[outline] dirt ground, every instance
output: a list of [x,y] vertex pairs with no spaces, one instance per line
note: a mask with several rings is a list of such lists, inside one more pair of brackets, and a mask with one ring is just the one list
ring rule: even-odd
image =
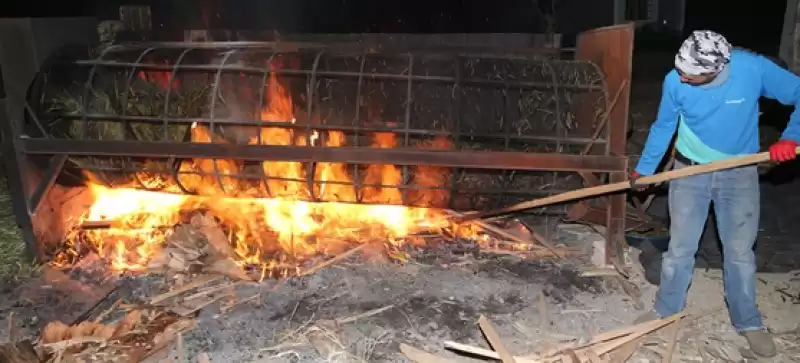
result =
[[[442,348],[447,340],[488,348],[475,322],[481,314],[491,319],[511,351],[519,355],[530,354],[566,341],[585,340],[598,333],[629,325],[643,310],[636,310],[634,300],[609,277],[582,277],[580,271],[587,266],[585,259],[574,259],[561,263],[544,260],[524,260],[514,256],[479,255],[465,256],[445,265],[429,261],[412,260],[402,264],[371,259],[353,258],[322,270],[310,276],[267,281],[238,289],[237,296],[244,297],[257,294],[261,297],[222,314],[217,303],[203,309],[197,318],[198,328],[184,335],[184,353],[191,363],[199,352],[206,352],[213,362],[409,362],[398,350],[400,342],[463,362],[481,361],[461,356]],[[743,362],[744,342],[731,328],[722,300],[721,273],[717,270],[698,270],[690,294],[689,310],[714,310],[681,328],[674,362]],[[783,352],[774,362],[795,362],[800,344],[795,328],[799,305],[786,295],[798,295],[800,287],[791,274],[760,274],[759,303],[769,328],[777,336]],[[15,325],[25,333],[34,334],[48,321],[47,315],[66,310],[52,286],[40,286],[41,294],[24,293],[22,285],[5,287],[0,305],[0,337],[6,337],[9,313],[15,312]],[[168,289],[160,276],[120,278],[122,286],[115,297],[125,297],[127,302],[142,301]],[[568,246],[588,245],[602,237],[586,226],[560,225],[554,241]],[[664,353],[665,338],[656,335],[649,339],[629,362],[656,362]],[[645,308],[650,306],[656,288],[642,279],[641,268],[635,267],[631,279],[641,291]],[[632,250],[629,260],[636,261],[636,251]]]

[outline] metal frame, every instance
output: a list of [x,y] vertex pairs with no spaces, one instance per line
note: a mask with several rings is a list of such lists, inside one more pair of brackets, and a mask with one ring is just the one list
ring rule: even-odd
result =
[[19,151],[24,120],[24,114],[31,110],[24,99],[39,67],[45,62],[45,57],[65,45],[84,44],[96,34],[96,19],[90,18],[0,18],[0,131],[2,131],[2,154],[13,210],[22,236],[30,254],[38,257],[37,235],[34,230],[34,220],[44,195],[48,195],[54,180],[67,157],[55,156],[42,177],[42,171],[30,164],[30,159]]
[[[403,146],[392,149],[377,149],[359,146],[343,147],[210,144],[157,141],[109,141],[57,139],[46,130],[46,125],[26,103],[27,115],[40,132],[39,137],[26,133],[18,123],[1,120],[8,141],[19,165],[11,167],[26,175],[25,169],[42,169],[30,159],[37,156],[49,156],[49,162],[34,189],[19,194],[24,200],[28,217],[36,215],[40,206],[64,168],[68,158],[78,156],[145,157],[159,157],[173,160],[187,158],[290,161],[315,163],[326,162],[365,164],[426,165],[456,168],[499,169],[609,173],[612,183],[626,176],[627,158],[618,146],[621,139],[624,145],[627,117],[613,117],[602,138],[570,137],[559,127],[554,136],[512,137],[511,133],[470,135],[457,128],[441,132],[411,128],[411,102],[406,102],[403,127],[374,127],[334,125],[276,123],[263,120],[237,121],[214,118],[214,97],[210,117],[173,119],[166,116],[152,117],[120,115],[116,118],[125,122],[188,123],[208,124],[210,129],[219,124],[232,125],[279,126],[305,131],[308,139],[312,130],[335,130],[360,133],[367,131],[391,132],[402,136]],[[288,75],[303,75],[308,77],[309,99],[313,99],[314,84],[318,77],[358,77],[359,90],[365,78],[405,81],[410,100],[413,86],[418,82],[451,83],[456,106],[461,104],[460,89],[470,84],[478,84],[484,87],[514,88],[533,87],[548,89],[557,94],[567,88],[601,91],[608,103],[606,85],[568,85],[557,81],[553,71],[553,83],[521,81],[473,79],[457,73],[452,77],[414,74],[415,50],[408,51],[408,68],[406,74],[367,74],[360,72],[334,72],[317,70],[320,58],[330,52],[364,52],[363,48],[351,45],[330,46],[309,44],[289,44],[266,42],[227,42],[223,43],[159,43],[118,45],[107,48],[97,60],[79,61],[78,65],[91,66],[90,85],[98,67],[119,67],[133,70],[127,84],[129,86],[135,72],[142,70],[170,71],[169,85],[179,70],[216,72],[212,94],[217,94],[223,71],[261,75],[265,81],[270,72]],[[225,61],[238,52],[265,48],[276,50],[314,49],[316,57],[312,70],[302,70],[225,66]],[[477,135],[502,140],[507,148],[512,140],[551,142],[559,146],[592,144],[601,146],[604,150],[601,154],[589,155],[502,151],[467,151],[458,149],[464,137]],[[456,151],[409,149],[411,136],[438,134],[449,134],[455,139]],[[182,65],[179,60],[194,49],[224,49],[222,66]],[[147,53],[164,48],[181,49],[181,56],[175,65],[164,66],[140,62]],[[534,56],[527,54],[476,54],[468,51],[424,53],[429,56],[450,58],[457,62],[467,57],[498,57],[532,61]],[[609,233],[618,233],[619,223],[624,229],[624,210],[619,210],[617,199],[613,199],[607,211]],[[140,49],[141,54],[137,62],[111,62],[103,59],[114,51]],[[109,116],[83,113],[77,117],[85,123],[100,119],[109,120]],[[590,129],[597,120],[578,120]],[[307,115],[310,120],[313,112],[313,101],[308,103]],[[217,178],[229,177],[216,170],[214,174]],[[601,74],[605,73],[589,62],[583,62],[594,67]],[[171,88],[167,87],[167,106]],[[404,180],[408,180],[406,169],[404,166]],[[457,111],[454,122],[460,123]],[[624,94],[626,110],[628,93]],[[86,87],[84,97],[91,87]]]

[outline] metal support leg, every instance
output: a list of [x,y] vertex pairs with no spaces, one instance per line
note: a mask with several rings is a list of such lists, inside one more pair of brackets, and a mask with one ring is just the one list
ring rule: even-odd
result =
[[[617,194],[607,197],[608,209],[607,207],[606,236],[606,263],[620,266],[624,266],[624,256],[625,240],[624,238],[626,217],[626,194]],[[625,173],[610,173],[610,182],[613,183],[625,181],[627,178]]]
[[0,127],[2,131],[2,155],[6,170],[7,184],[12,197],[12,207],[16,218],[16,222],[21,231],[29,256],[40,258],[33,229],[31,217],[29,213],[28,196],[26,185],[28,185],[28,162],[25,156],[20,152],[19,141],[14,135],[20,135],[20,126],[18,120],[12,119],[7,112],[5,93],[0,91]]

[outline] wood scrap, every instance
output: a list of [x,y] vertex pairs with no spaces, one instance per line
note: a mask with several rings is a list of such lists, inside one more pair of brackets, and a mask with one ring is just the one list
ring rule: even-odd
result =
[[[528,245],[532,244],[532,241],[524,239],[502,229],[480,220],[471,220],[470,223],[487,231],[521,244]],[[549,250],[558,258],[562,260],[566,258],[557,247],[547,240],[547,239],[531,230],[531,235],[536,241]],[[464,214],[448,209],[449,210],[443,210],[452,217],[458,219],[465,218]]]
[[224,282],[217,285],[201,290],[194,294],[183,297],[181,301],[188,301],[214,294],[224,290],[230,290],[242,285],[242,282],[234,282],[232,283],[228,282]]
[[371,243],[363,243],[356,247],[314,266],[307,270],[298,273],[299,276],[305,276],[312,275],[325,268],[332,265],[342,261],[366,249]]
[[[445,341],[444,344],[445,348],[452,350],[461,352],[476,356],[499,360],[501,359],[498,353],[492,350],[468,345],[451,341]],[[516,363],[541,363],[541,360],[518,356],[514,357]]]
[[10,312],[7,319],[8,319],[8,340],[10,343],[14,343],[18,340],[18,336],[17,331],[15,319],[15,314],[12,310],[12,312]]
[[197,213],[191,219],[190,224],[199,230],[205,235],[206,239],[211,246],[213,251],[222,259],[229,258],[235,258],[237,255],[230,243],[224,232],[219,226],[215,219],[210,214],[204,213]]
[[46,325],[41,334],[39,339],[39,343],[45,345],[77,338],[91,337],[103,340],[110,339],[118,328],[116,324],[112,325],[107,325],[90,322],[83,322],[75,326],[69,326],[59,321],[55,321]]
[[197,356],[196,358],[198,362],[199,363],[213,363],[206,352],[200,352]]
[[182,301],[181,303],[170,306],[168,310],[183,317],[187,317],[208,306],[230,295],[228,292],[222,291],[210,295],[204,299],[195,299],[191,301]]
[[190,290],[200,287],[207,284],[218,280],[222,278],[222,276],[216,275],[201,275],[193,280],[192,282],[177,287],[172,290],[162,294],[156,296],[152,298],[149,303],[152,305],[156,305],[168,299],[172,298]]
[[204,267],[204,271],[212,273],[217,273],[235,280],[246,281],[256,281],[241,268],[232,258],[225,258],[223,259],[217,259],[208,261]]
[[456,363],[455,361],[448,359],[426,352],[403,343],[400,343],[400,351],[409,359],[414,362],[421,363]]
[[182,332],[178,332],[177,335],[177,342],[176,346],[177,354],[177,361],[180,362],[185,362],[185,351]]
[[[503,230],[502,228],[496,227],[486,222],[482,221],[474,221],[472,224],[488,232],[511,241],[524,245],[528,245],[532,244],[532,241],[528,239],[525,239],[510,232]],[[454,216],[461,216],[463,215],[454,211],[447,210],[447,214],[448,213]]]
[[[222,313],[226,313],[236,307],[242,304],[252,301],[257,301],[261,298],[261,293],[259,292],[249,297],[241,299],[230,304],[226,304],[220,307],[220,310]],[[261,303],[257,303],[258,306]]]
[[196,321],[193,319],[180,319],[166,327],[162,332],[160,332],[153,338],[151,351],[154,352],[169,346],[176,339],[178,334],[181,333],[187,332],[196,328]]
[[568,350],[565,354],[562,359],[562,361],[567,361],[577,363],[582,363],[583,360],[582,360],[574,350]]
[[[537,301],[537,307],[539,311],[540,324],[541,326],[540,328],[544,335],[551,336],[548,328],[550,325],[550,319],[548,311],[546,298],[544,292],[540,290],[539,294],[539,298]],[[545,342],[545,346],[549,346],[552,344],[549,340]]]
[[626,343],[616,350],[609,353],[610,358],[612,362],[617,363],[624,363],[628,361],[633,355],[639,347],[641,343],[645,341],[645,337],[641,337]]
[[589,277],[610,276],[618,276],[619,274],[615,269],[606,267],[589,267],[585,268],[581,268],[579,274],[582,277]]
[[[690,314],[683,312],[667,318],[655,320],[598,334],[587,341],[582,343],[567,343],[553,349],[546,349],[541,353],[524,356],[514,356],[507,351],[496,331],[487,318],[481,315],[478,324],[492,347],[498,351],[450,341],[444,341],[444,347],[449,350],[468,354],[472,356],[517,363],[624,363],[630,358],[647,335],[671,324],[676,327],[676,322],[685,322],[694,320],[721,309],[715,307]],[[435,357],[420,355],[410,359],[420,362],[429,360],[435,362]],[[540,308],[541,312],[546,309]]]
[[667,350],[665,355],[664,355],[662,363],[671,363],[674,352],[676,347],[677,341],[680,331],[682,324],[682,320],[679,320],[669,328],[672,330],[670,335],[670,339],[667,345]]
[[585,350],[585,353],[587,357],[591,362],[592,363],[610,363],[607,359],[603,358],[596,352],[590,348]]
[[92,320],[96,323],[101,323],[107,316],[121,305],[123,300],[120,298],[115,301],[111,306],[102,312],[96,317]]
[[485,316],[481,315],[478,320],[478,324],[484,334],[492,347],[496,350],[500,359],[504,363],[517,363],[514,357],[503,343],[502,340],[490,321]]
[[345,318],[340,318],[335,320],[338,325],[354,322],[361,319],[379,314],[384,312],[395,307],[394,303],[390,305],[370,310],[363,313],[352,316]]
[[[652,321],[615,330],[603,333],[597,335],[587,342],[580,344],[575,344],[571,343],[544,354],[543,357],[553,356],[563,352],[567,349],[572,349],[579,350],[584,348],[606,343],[611,342],[615,342],[620,339],[624,339],[631,336],[638,337],[656,330],[673,322],[685,316],[683,312],[671,317]],[[629,339],[624,342],[616,344],[615,348],[633,339]],[[599,354],[604,354],[612,349],[609,349],[602,352],[598,351]]]
[[157,254],[148,261],[147,267],[150,272],[166,272],[185,273],[192,270],[193,266],[202,265],[205,263],[200,259],[211,255],[215,259],[228,258],[215,251],[208,241],[208,239],[198,227],[191,225],[180,225],[174,228],[173,232],[166,240],[163,247],[159,250]]
[[664,319],[655,321],[650,324],[644,323],[638,331],[610,340],[591,346],[584,347],[580,349],[592,349],[598,354],[602,355],[610,352],[629,342],[633,341],[665,326],[674,323],[684,316],[679,316],[668,319]]

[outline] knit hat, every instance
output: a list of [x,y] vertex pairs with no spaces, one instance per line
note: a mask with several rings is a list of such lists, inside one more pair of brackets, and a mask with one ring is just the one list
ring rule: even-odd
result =
[[686,75],[693,76],[713,74],[721,71],[730,60],[732,47],[725,37],[715,32],[707,30],[695,31],[684,41],[675,57],[675,67],[682,73]]

